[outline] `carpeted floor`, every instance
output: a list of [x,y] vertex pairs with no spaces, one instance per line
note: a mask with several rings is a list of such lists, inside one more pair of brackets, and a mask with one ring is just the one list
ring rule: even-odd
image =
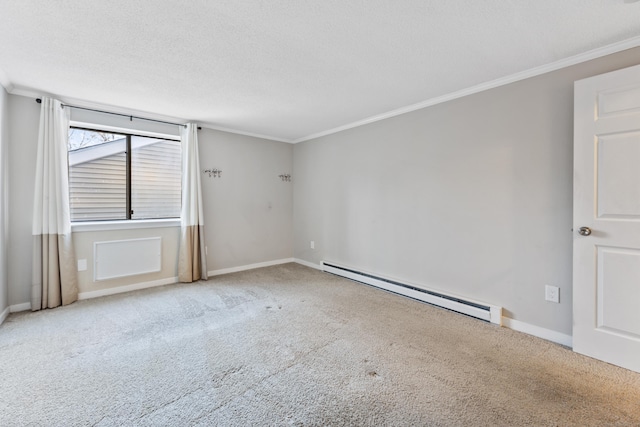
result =
[[640,375],[584,357],[555,344],[297,265],[289,264],[212,278],[206,283],[174,285],[79,302],[66,307],[34,313],[12,314],[0,328],[0,426],[236,425],[487,426],[640,426]]

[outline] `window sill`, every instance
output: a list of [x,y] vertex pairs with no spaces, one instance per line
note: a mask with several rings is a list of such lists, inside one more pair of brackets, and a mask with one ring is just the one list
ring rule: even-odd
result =
[[172,218],[170,219],[160,219],[138,220],[105,221],[79,222],[71,223],[72,232],[108,231],[114,230],[133,229],[158,228],[171,227],[181,227],[181,220],[178,218]]

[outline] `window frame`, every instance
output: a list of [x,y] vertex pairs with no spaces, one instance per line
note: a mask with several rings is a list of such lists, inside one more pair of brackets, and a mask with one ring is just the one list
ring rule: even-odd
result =
[[[69,125],[69,129],[75,129],[93,132],[106,132],[126,136],[126,197],[126,218],[120,219],[101,219],[103,220],[90,219],[85,221],[81,220],[71,221],[72,231],[93,231],[127,229],[138,228],[157,228],[181,226],[181,214],[176,217],[156,218],[131,218],[132,214],[131,203],[132,194],[131,175],[131,141],[132,137],[152,138],[157,139],[181,142],[181,136],[162,133],[150,132],[133,129],[107,126],[91,123],[70,121]],[[69,175],[71,166],[69,165],[68,158],[70,152],[67,147],[68,177]]]

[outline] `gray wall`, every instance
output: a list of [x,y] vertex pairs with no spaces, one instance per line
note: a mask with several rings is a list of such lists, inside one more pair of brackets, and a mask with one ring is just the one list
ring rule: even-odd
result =
[[[292,242],[292,184],[283,184],[277,176],[292,169],[293,145],[211,130],[203,129],[199,133],[201,168],[217,168],[223,170],[222,178],[212,178],[202,175],[208,270],[217,270],[289,258],[293,257]],[[80,292],[89,292],[144,282],[151,282],[177,276],[177,259],[179,227],[156,229],[74,232],[77,259],[87,259],[89,269],[79,274]],[[30,301],[31,265],[31,224],[33,201],[34,174],[40,107],[32,98],[10,95],[9,100],[11,142],[9,152],[10,165],[9,218],[9,305],[21,304]],[[92,282],[93,241],[147,237],[160,235],[163,239],[163,267],[161,272],[99,282]],[[72,120],[87,123],[96,123],[121,128],[176,134],[177,127],[125,119],[72,109]]]
[[7,256],[8,244],[7,237],[8,217],[7,213],[8,181],[8,157],[9,135],[9,96],[2,86],[0,86],[0,314],[8,307],[8,287]]
[[35,167],[40,107],[33,99],[17,96],[11,94],[9,98],[10,134],[9,157],[9,227],[8,240],[10,249],[8,257],[9,305],[26,303],[30,301],[31,276],[31,260],[33,196],[35,177]]
[[[640,63],[640,49],[634,49],[357,128],[298,144],[294,148],[294,257],[314,263],[329,261],[505,307],[507,317],[566,334],[572,332],[572,241],[573,81]],[[544,284],[561,287],[561,304],[544,301]],[[310,249],[310,240],[315,240],[315,250]]]
[[291,182],[282,182],[278,175],[292,172],[293,146],[289,144],[244,136],[203,128],[199,133],[201,169],[218,169],[223,171],[220,179],[202,175],[202,190],[206,221],[205,225],[207,245],[209,250],[208,270],[216,270],[293,257],[293,186]]
[[[570,335],[571,331],[571,248],[573,81],[640,63],[640,49],[634,49],[474,95],[293,146],[286,144],[206,129],[200,131],[201,168],[222,168],[222,178],[203,178],[209,271],[293,257],[311,262],[330,261],[503,306],[508,317]],[[3,177],[0,189],[8,183],[8,247],[0,246],[0,263],[7,252],[9,305],[29,302],[31,254],[31,220],[34,164],[40,107],[30,98],[0,93],[1,147],[8,148],[0,157],[9,162],[8,179]],[[94,284],[88,271],[83,277],[82,292],[176,275],[174,264],[158,277],[135,277],[128,281]],[[104,240],[105,232],[78,235],[79,258],[91,258],[88,248],[95,239]],[[561,304],[544,302],[544,284],[561,286]],[[168,251],[176,256],[177,229],[166,230]],[[293,169],[293,183],[283,183],[277,176]],[[95,118],[74,113],[73,120],[95,122]],[[128,127],[128,120],[112,119],[111,126]],[[309,249],[310,239],[316,242],[316,250]],[[0,287],[8,282],[0,276]]]

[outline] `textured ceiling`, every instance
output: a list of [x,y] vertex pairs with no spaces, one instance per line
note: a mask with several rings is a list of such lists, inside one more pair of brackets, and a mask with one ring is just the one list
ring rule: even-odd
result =
[[136,0],[0,0],[0,81],[10,93],[49,94],[76,101],[187,120],[195,120],[206,125],[288,141],[294,141],[430,100],[624,41],[640,46],[640,3],[627,4],[622,0],[491,0],[469,1],[433,0],[231,0],[148,1]]

